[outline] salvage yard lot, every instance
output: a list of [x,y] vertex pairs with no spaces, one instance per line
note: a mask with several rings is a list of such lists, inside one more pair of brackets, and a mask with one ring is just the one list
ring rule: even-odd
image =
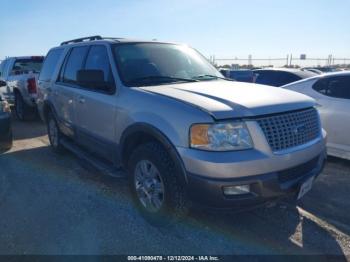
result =
[[306,195],[296,210],[284,202],[272,207],[259,209],[243,213],[195,210],[185,220],[171,228],[154,228],[142,219],[132,205],[126,181],[110,177],[102,176],[84,168],[84,164],[71,154],[57,155],[49,149],[45,126],[40,121],[23,123],[14,120],[15,142],[12,150],[0,156],[0,254],[171,254],[175,255],[187,254],[325,254],[350,255],[350,203],[349,199],[350,179],[350,162],[333,158],[328,161],[324,171],[316,182],[312,191]]

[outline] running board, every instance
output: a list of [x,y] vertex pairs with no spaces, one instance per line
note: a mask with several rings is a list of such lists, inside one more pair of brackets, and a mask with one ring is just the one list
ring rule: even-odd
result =
[[80,159],[87,162],[90,166],[103,174],[118,178],[124,178],[126,177],[126,173],[121,169],[119,169],[105,163],[97,158],[86,152],[77,145],[67,139],[62,139],[60,142],[65,148],[74,154]]

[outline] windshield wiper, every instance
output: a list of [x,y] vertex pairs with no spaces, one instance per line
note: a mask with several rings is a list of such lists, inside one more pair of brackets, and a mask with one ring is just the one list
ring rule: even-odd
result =
[[192,78],[193,79],[198,80],[202,79],[200,80],[208,80],[217,79],[221,79],[229,81],[235,81],[235,80],[228,78],[216,76],[216,75],[205,74],[203,75],[199,75]]
[[157,83],[162,82],[168,83],[177,82],[198,82],[199,80],[194,79],[182,78],[166,76],[144,76],[146,77],[141,77],[133,79],[129,81],[129,84],[136,84],[141,83],[145,84],[145,81],[150,81],[149,85],[155,82]]

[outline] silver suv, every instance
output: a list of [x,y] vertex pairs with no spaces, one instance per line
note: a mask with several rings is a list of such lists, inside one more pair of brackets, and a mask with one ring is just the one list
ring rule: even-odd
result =
[[314,100],[304,95],[278,88],[260,85],[234,82],[224,78],[203,56],[193,49],[185,45],[152,41],[141,41],[95,36],[65,42],[49,51],[39,78],[39,112],[47,124],[49,137],[53,150],[69,149],[98,169],[115,176],[128,176],[136,205],[145,216],[155,221],[170,213],[174,217],[184,214],[190,203],[198,202],[209,206],[226,208],[257,205],[289,196],[298,199],[311,189],[312,183],[321,171],[325,160],[325,133],[322,129]]

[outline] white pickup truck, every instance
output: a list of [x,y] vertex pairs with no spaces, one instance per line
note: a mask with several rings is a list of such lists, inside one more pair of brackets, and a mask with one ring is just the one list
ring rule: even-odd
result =
[[7,85],[0,88],[0,92],[5,98],[8,101],[15,106],[15,111],[16,115],[19,120],[31,120],[36,116],[37,110],[36,106],[37,90],[37,78],[40,72],[44,58],[43,56],[27,56],[23,57],[10,57],[5,59],[0,65],[0,80],[6,81]]

